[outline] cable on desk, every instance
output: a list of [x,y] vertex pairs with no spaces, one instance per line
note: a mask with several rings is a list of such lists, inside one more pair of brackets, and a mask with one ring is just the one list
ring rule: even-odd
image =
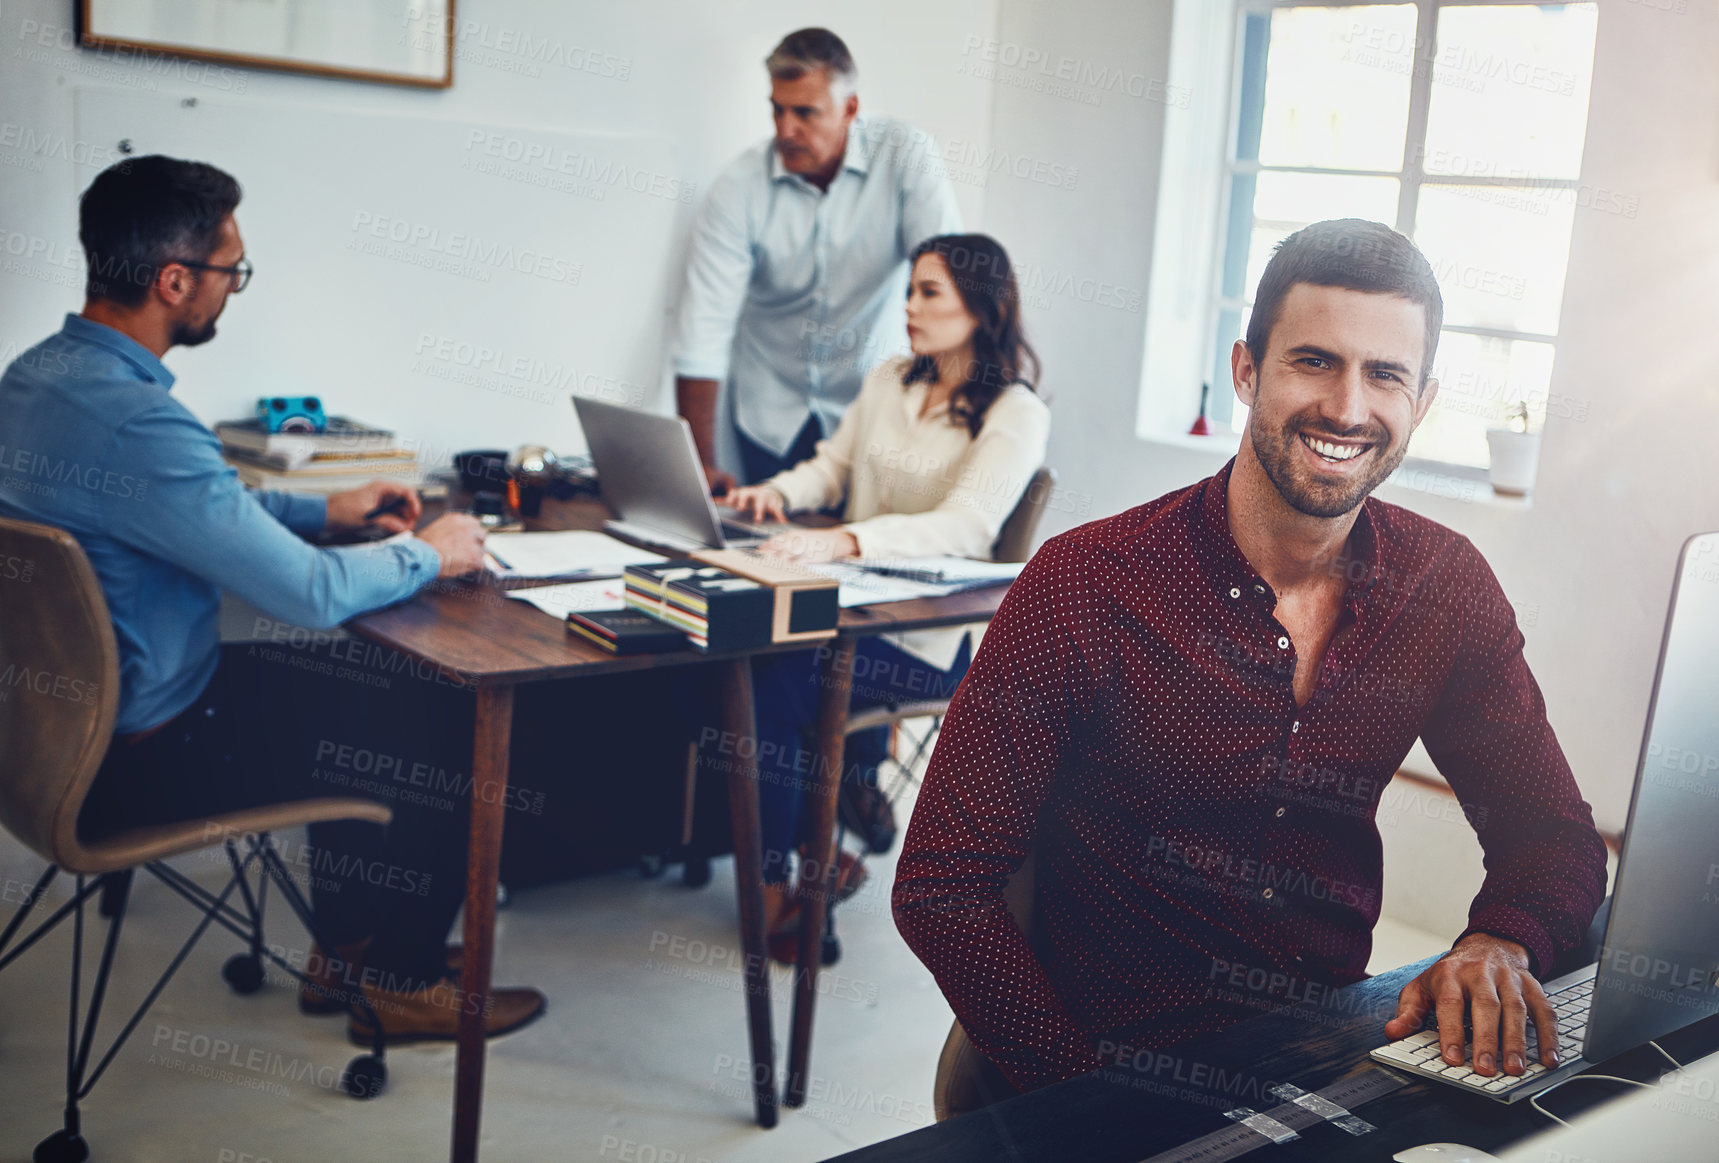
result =
[[1685,1068],[1683,1064],[1678,1061],[1661,1047],[1656,1041],[1650,1040],[1647,1044],[1651,1046],[1670,1062],[1676,1069],[1681,1070]]
[[1565,1127],[1572,1126],[1569,1122],[1540,1106],[1540,1100],[1569,1082],[1580,1080],[1599,1080],[1617,1082],[1644,1088],[1653,1089],[1657,1087],[1658,1083],[1648,1083],[1613,1075],[1595,1074],[1577,1074],[1556,1083],[1529,1098],[1530,1105],[1541,1114]]

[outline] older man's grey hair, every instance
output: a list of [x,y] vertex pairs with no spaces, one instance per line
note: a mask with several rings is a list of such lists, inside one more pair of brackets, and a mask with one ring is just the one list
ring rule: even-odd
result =
[[828,29],[813,27],[791,32],[778,44],[764,62],[772,80],[794,81],[814,70],[821,69],[826,71],[833,96],[840,101],[857,91],[857,69],[851,54],[841,38]]

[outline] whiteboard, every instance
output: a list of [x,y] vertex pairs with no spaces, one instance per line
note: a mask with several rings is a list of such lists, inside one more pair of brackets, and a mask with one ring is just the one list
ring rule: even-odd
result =
[[[165,362],[180,376],[174,393],[207,423],[248,415],[259,396],[316,394],[328,411],[395,430],[416,443],[426,464],[445,464],[457,450],[542,443],[569,454],[585,451],[570,401],[574,393],[636,407],[662,406],[667,312],[680,278],[675,256],[699,192],[682,179],[670,139],[477,124],[258,102],[224,101],[86,88],[75,93],[78,139],[139,156],[156,153],[213,163],[237,177],[245,192],[235,216],[257,274],[242,294],[231,297],[211,343],[170,351]],[[80,191],[96,173],[86,166],[77,174]]]

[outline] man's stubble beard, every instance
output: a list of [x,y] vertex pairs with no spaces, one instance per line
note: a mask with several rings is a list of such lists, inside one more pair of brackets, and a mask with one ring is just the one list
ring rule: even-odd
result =
[[217,315],[196,328],[179,321],[175,323],[170,336],[170,346],[194,347],[208,342],[216,335]]
[[[1317,518],[1332,518],[1345,515],[1357,507],[1396,470],[1406,455],[1407,441],[1392,449],[1389,444],[1389,434],[1383,428],[1361,429],[1340,434],[1332,432],[1306,414],[1285,419],[1274,442],[1258,423],[1250,423],[1252,446],[1256,458],[1286,504],[1300,513]],[[1362,439],[1374,445],[1362,456],[1374,458],[1375,468],[1347,487],[1334,483],[1324,486],[1300,480],[1293,465],[1300,433],[1346,439]],[[1263,384],[1255,404],[1264,393]],[[1260,415],[1256,406],[1254,419]]]

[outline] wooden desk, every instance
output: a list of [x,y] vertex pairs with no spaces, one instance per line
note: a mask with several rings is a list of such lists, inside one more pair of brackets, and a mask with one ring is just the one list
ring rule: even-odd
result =
[[[1107,1068],[1008,1100],[995,1106],[836,1157],[843,1163],[1064,1163],[1134,1163],[1229,1125],[1222,1112],[1242,1105],[1264,1111],[1278,1104],[1267,1088],[1287,1081],[1312,1092],[1372,1065],[1367,1052],[1387,1041],[1382,1026],[1394,1014],[1399,989],[1435,959],[1429,958],[1298,1005],[1169,1047],[1147,1049],[1132,1069]],[[1323,1124],[1302,1133],[1301,1139],[1242,1156],[1263,1163],[1377,1163],[1406,1148],[1431,1142],[1455,1142],[1493,1152],[1555,1125],[1523,1101],[1509,1106],[1446,1085],[1418,1080],[1355,1111],[1377,1130],[1355,1137]],[[1635,1089],[1599,1081],[1561,1087],[1542,1101],[1564,1119]],[[1659,1041],[1678,1061],[1691,1062],[1719,1048],[1719,1015]],[[1645,1046],[1594,1068],[1598,1072],[1651,1081],[1670,1065]]]
[[[439,581],[405,604],[361,616],[347,624],[352,632],[429,665],[476,691],[472,813],[464,926],[463,996],[486,1000],[490,989],[496,892],[507,787],[514,687],[521,683],[604,675],[659,667],[704,664],[722,665],[722,727],[742,739],[756,735],[750,660],[756,654],[805,648],[800,645],[727,653],[683,652],[616,657],[582,641],[529,604],[508,599],[493,585]],[[820,752],[813,800],[827,881],[802,910],[787,1106],[802,1103],[816,995],[819,947],[833,874],[834,817],[852,680],[853,638],[876,633],[987,621],[995,612],[1006,586],[951,596],[842,610],[835,647],[825,655],[817,721]],[[737,754],[728,776],[757,1123],[774,1127],[777,1117],[767,949],[763,923],[762,855],[756,764]],[[462,1007],[457,1053],[452,1159],[459,1163],[477,1158],[486,1046],[479,1003]],[[598,529],[609,513],[599,502],[545,502],[543,516],[528,523],[536,529]]]

